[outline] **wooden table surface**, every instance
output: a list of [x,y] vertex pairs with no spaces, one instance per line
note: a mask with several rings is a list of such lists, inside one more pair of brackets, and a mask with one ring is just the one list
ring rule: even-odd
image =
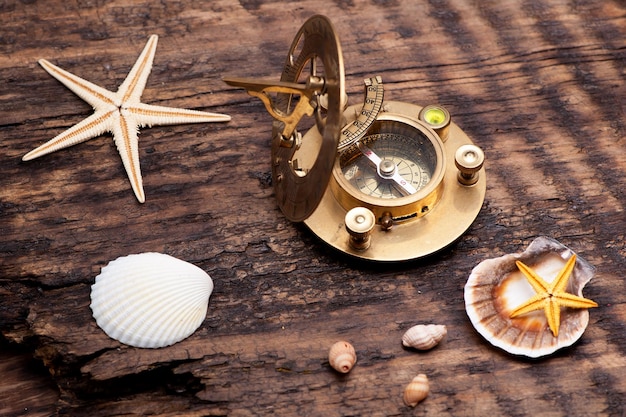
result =
[[[626,118],[626,3],[622,0],[439,0],[378,2],[309,0],[290,2],[252,0],[230,1],[7,1],[0,3],[0,233],[0,331],[2,335],[0,415],[131,415],[186,416],[317,415],[566,416],[626,415],[626,267]],[[269,164],[271,120],[260,101],[221,82],[224,76],[279,78],[290,42],[304,21],[317,12],[330,16],[341,39],[350,105],[361,102],[364,77],[383,76],[386,98],[418,104],[441,103],[448,108],[455,122],[486,152],[487,196],[477,220],[457,243],[433,257],[408,263],[379,265],[357,261],[332,251],[303,225],[291,223],[279,211],[272,188]],[[484,259],[522,251],[536,236],[550,236],[569,246],[598,269],[584,294],[598,303],[582,338],[573,346],[539,360],[520,359],[492,346],[475,331],[465,312],[462,290],[472,268]],[[134,349],[108,338],[95,324],[89,306],[90,287],[103,265],[120,256],[151,251],[167,253],[203,268],[215,283],[206,320],[194,335],[170,348]],[[41,57],[114,92],[125,77],[151,34],[160,35],[154,66],[142,98],[146,103],[230,114],[231,122],[141,129],[139,151],[146,195],[145,205],[136,201],[110,134],[29,162],[21,162],[21,156],[91,114],[91,108],[37,65]],[[402,347],[399,339],[406,329],[417,323],[447,324],[448,336],[437,348],[422,354]],[[357,366],[345,377],[331,371],[326,356],[330,344],[340,339],[351,341],[358,354]],[[431,394],[413,410],[402,404],[402,389],[419,372],[430,377]]]

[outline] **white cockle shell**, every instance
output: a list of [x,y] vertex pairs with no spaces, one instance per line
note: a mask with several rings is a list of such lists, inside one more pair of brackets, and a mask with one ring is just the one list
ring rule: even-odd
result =
[[180,341],[191,335],[201,324],[206,316],[209,298],[213,290],[213,282],[209,275],[197,266],[165,254],[151,252],[125,256],[116,259],[104,267],[96,278],[91,291],[91,309],[98,325],[108,336],[125,344],[143,348],[156,348],[168,346]]
[[[478,332],[493,345],[513,354],[536,358],[550,354],[559,349],[571,345],[580,338],[588,325],[589,313],[587,309],[562,308],[560,315],[560,328],[558,337],[554,337],[549,327],[543,311],[535,311],[514,319],[510,318],[511,312],[518,306],[536,293],[516,265],[514,261],[522,261],[543,277],[555,277],[573,253],[570,249],[553,239],[545,237],[539,237],[532,242],[524,252],[485,260],[478,264],[472,271],[465,286],[464,293],[466,311],[470,320]],[[595,269],[579,256],[566,288],[569,293],[581,296],[583,287],[593,276]]]
[[445,325],[429,324],[428,325],[420,324],[412,327],[407,330],[402,337],[402,344],[406,347],[411,347],[420,350],[428,350],[436,346],[447,334],[447,329]]

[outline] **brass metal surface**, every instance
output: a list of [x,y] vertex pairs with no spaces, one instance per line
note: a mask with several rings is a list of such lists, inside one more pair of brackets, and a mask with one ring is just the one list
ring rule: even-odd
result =
[[[376,191],[385,186],[395,192],[382,197],[358,188],[346,179],[342,168],[349,162],[365,158],[356,147],[347,150],[336,158],[330,185],[336,198],[345,210],[358,206],[364,206],[372,210],[378,220],[387,212],[396,220],[409,217],[421,217],[436,205],[441,196],[446,162],[443,143],[432,130],[419,123],[412,112],[413,106],[403,103],[395,102],[396,112],[387,111],[380,114],[376,121],[360,141],[367,145],[371,137],[383,136],[379,141],[387,141],[381,147],[390,148],[390,142],[396,139],[407,141],[404,145],[405,149],[386,149],[385,160],[392,157],[396,161],[401,160],[406,169],[407,164],[417,165],[415,169],[429,171],[425,183],[418,186],[413,193],[406,195],[396,190],[394,182],[380,178],[380,183],[375,183]],[[410,160],[412,155],[430,156],[432,167],[418,166],[427,163],[424,161]],[[368,167],[373,173],[373,177],[379,177],[374,167]],[[365,164],[370,165],[368,160]]]
[[[443,145],[443,153],[446,161],[442,183],[442,194],[435,206],[429,209],[426,215],[394,223],[393,227],[388,229],[380,225],[375,226],[370,235],[370,246],[365,250],[355,249],[350,243],[350,235],[345,229],[345,209],[335,196],[337,191],[333,192],[332,187],[328,187],[318,207],[304,222],[321,240],[338,250],[359,258],[377,261],[404,261],[429,255],[448,246],[461,236],[470,226],[480,211],[486,192],[486,178],[483,166],[480,171],[477,182],[470,186],[462,185],[457,179],[458,170],[454,163],[455,152],[461,146],[473,142],[454,122],[450,122],[448,139]],[[384,106],[385,110],[380,117],[387,113],[412,114],[415,118],[422,106],[392,101],[387,101]],[[348,123],[354,118],[359,105],[348,107],[344,113]],[[304,140],[319,136],[314,128],[306,135]]]
[[[268,112],[273,118],[282,122],[283,126],[281,133],[284,138],[290,138],[296,129],[297,125],[304,116],[313,116],[315,109],[313,103],[315,103],[315,95],[320,94],[322,90],[309,81],[305,84],[300,84],[293,82],[285,82],[244,78],[226,77],[222,80],[229,85],[244,88],[248,91],[249,94],[260,99]],[[277,93],[301,96],[293,108],[286,112],[276,106],[272,94],[279,94]]]
[[[345,95],[345,81],[343,59],[339,40],[329,19],[318,15],[307,20],[296,36],[289,50],[280,82],[294,83],[301,79],[307,70],[314,77],[320,76],[323,80],[323,90],[313,95],[312,105],[315,113],[315,127],[322,139],[312,144],[303,139],[301,146],[288,148],[283,146],[284,140],[283,136],[284,122],[279,119],[274,121],[273,127],[271,152],[272,158],[272,178],[278,205],[285,216],[292,221],[301,221],[309,217],[316,208],[326,189],[334,161],[342,122],[342,102]],[[290,114],[296,98],[293,93],[279,93],[274,103],[276,109],[283,114]],[[321,96],[325,96],[325,110],[319,101]]]
[[[465,163],[455,165],[455,153],[460,146],[473,143],[462,130],[452,122],[448,110],[437,105],[423,107],[413,104],[384,100],[382,77],[378,76],[366,79],[364,103],[344,108],[346,101],[343,58],[339,40],[329,19],[318,14],[305,22],[295,37],[289,50],[279,82],[240,78],[225,78],[228,84],[244,88],[253,96],[260,98],[273,119],[271,154],[272,181],[278,205],[287,219],[297,222],[303,221],[321,239],[339,250],[358,257],[378,261],[401,261],[422,257],[437,251],[452,243],[471,225],[481,208],[486,189],[483,165],[468,168]],[[346,226],[346,213],[356,208],[372,212],[375,224],[364,238],[354,231],[355,224]],[[309,128],[303,136],[298,129]]]
[[376,224],[376,219],[374,213],[370,210],[364,207],[355,207],[348,211],[344,217],[346,230],[350,236],[349,243],[355,250],[366,250],[370,245],[370,234]]
[[365,95],[362,107],[358,109],[358,114],[355,113],[356,118],[351,123],[347,123],[341,131],[338,147],[338,151],[342,151],[352,145],[363,136],[371,124],[376,118],[382,107],[384,96],[383,82],[381,76],[376,76],[364,80],[365,88]]

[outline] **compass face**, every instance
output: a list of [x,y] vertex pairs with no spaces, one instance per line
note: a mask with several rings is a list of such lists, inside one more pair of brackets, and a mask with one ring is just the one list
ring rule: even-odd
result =
[[351,155],[347,155],[345,162],[341,166],[341,170],[345,179],[359,191],[370,196],[385,199],[391,199],[404,197],[413,193],[408,191],[392,177],[395,172],[406,184],[411,186],[417,191],[423,189],[431,180],[437,164],[437,157],[434,147],[428,138],[423,135],[419,135],[410,136],[398,131],[403,129],[393,129],[394,133],[378,133],[366,136],[361,140],[371,151],[381,159],[378,167],[357,149]]
[[441,188],[445,167],[443,144],[436,134],[417,120],[394,114],[385,114],[379,116],[361,139],[338,155],[333,172],[333,191],[340,204],[347,210],[357,206],[365,206],[373,210],[378,218],[384,213],[391,213],[392,217],[397,220],[424,216],[436,204],[441,194]]

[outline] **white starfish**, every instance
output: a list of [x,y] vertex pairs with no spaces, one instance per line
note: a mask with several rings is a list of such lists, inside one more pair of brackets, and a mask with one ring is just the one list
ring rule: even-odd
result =
[[111,132],[135,194],[140,203],[145,202],[138,152],[138,129],[145,126],[226,121],[231,120],[228,115],[144,104],[140,100],[152,67],[158,39],[158,35],[152,35],[132,69],[116,93],[109,91],[64,70],[43,59],[39,60],[40,65],[49,73],[94,108],[93,114],[42,145],[24,155],[23,160],[27,161],[41,156],[88,140],[99,136],[106,132]]

